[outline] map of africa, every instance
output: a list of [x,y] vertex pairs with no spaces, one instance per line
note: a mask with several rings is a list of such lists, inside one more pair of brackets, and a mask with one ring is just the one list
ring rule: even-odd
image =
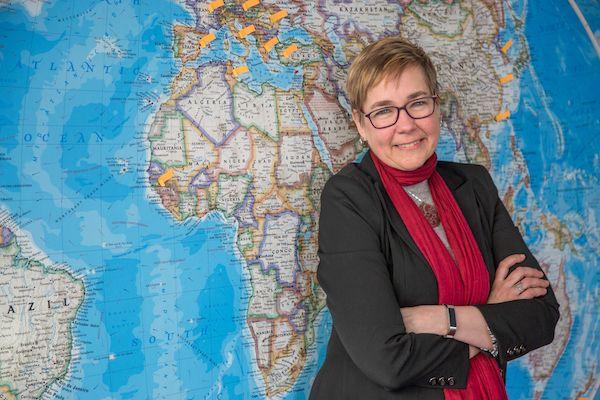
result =
[[332,321],[316,277],[319,196],[326,179],[364,153],[351,120],[344,85],[349,64],[362,47],[381,37],[397,33],[422,45],[437,66],[441,88],[443,123],[438,158],[480,164],[490,169],[503,200],[550,279],[562,309],[554,343],[508,364],[507,387],[510,399],[599,399],[599,251],[600,101],[600,8],[595,0],[546,1],[294,0],[78,0],[0,0],[0,399],[306,399],[325,352]]

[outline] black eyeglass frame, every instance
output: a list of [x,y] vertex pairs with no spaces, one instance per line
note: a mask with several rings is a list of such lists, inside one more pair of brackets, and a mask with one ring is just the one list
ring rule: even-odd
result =
[[[399,118],[401,110],[404,110],[410,118],[417,120],[426,118],[432,115],[435,111],[437,101],[440,97],[436,95],[432,95],[430,96],[424,96],[410,101],[400,107],[390,105],[372,111],[368,113],[364,113],[362,110],[360,110],[363,115],[368,118],[372,126],[376,129],[383,129],[387,128],[396,124]],[[371,114],[381,110],[383,108],[393,108],[397,109],[397,113],[396,118],[393,123],[390,124],[383,127],[376,127],[371,118]],[[407,108],[408,105],[414,102],[425,99],[429,99],[429,98],[434,100],[433,107],[431,113],[425,116],[420,117],[416,118],[411,115]]]

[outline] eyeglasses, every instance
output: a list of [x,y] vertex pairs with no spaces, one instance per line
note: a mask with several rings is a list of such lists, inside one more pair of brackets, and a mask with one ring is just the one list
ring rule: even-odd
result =
[[373,111],[367,114],[363,113],[370,121],[374,128],[379,129],[383,129],[396,124],[401,110],[405,110],[408,116],[414,119],[420,119],[427,118],[434,113],[436,100],[438,96],[434,95],[432,96],[424,97],[413,100],[401,107],[391,106],[386,106]]

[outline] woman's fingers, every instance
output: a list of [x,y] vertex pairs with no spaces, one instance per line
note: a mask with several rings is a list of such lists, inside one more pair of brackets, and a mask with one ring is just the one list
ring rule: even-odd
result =
[[495,281],[500,282],[504,280],[508,275],[510,267],[514,265],[519,262],[522,262],[525,258],[525,254],[514,254],[509,256],[508,256],[501,261],[500,262],[496,271]]
[[533,298],[542,296],[546,294],[547,290],[546,288],[537,287],[533,287],[527,289],[517,296],[518,299],[531,299]]
[[538,287],[545,288],[549,286],[549,281],[545,279],[537,278],[533,278],[527,277],[518,282],[525,289],[533,287]]
[[512,271],[505,279],[506,284],[513,286],[518,282],[525,278],[529,277],[538,278],[538,279],[544,277],[543,272],[539,270],[534,268],[526,267],[521,266]]
[[540,296],[545,295],[548,289],[546,289],[549,285],[549,281],[544,279],[534,278],[524,278],[513,286],[514,291],[515,299],[529,299]]

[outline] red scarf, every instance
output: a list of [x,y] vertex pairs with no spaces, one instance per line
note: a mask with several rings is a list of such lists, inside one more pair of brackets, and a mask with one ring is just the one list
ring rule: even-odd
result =
[[[439,297],[438,304],[469,305],[486,304],[489,293],[489,275],[484,261],[472,232],[452,193],[436,170],[437,158],[435,152],[419,169],[412,171],[402,171],[386,165],[371,152],[371,156],[380,175],[383,185],[412,238],[431,267],[437,279]],[[481,353],[471,359],[466,389],[444,389],[445,398],[453,400],[468,399],[494,400],[507,398],[505,387],[496,361],[490,357]],[[456,261],[452,257],[449,252],[417,206],[406,193],[402,186],[413,185],[428,179],[432,198]]]

